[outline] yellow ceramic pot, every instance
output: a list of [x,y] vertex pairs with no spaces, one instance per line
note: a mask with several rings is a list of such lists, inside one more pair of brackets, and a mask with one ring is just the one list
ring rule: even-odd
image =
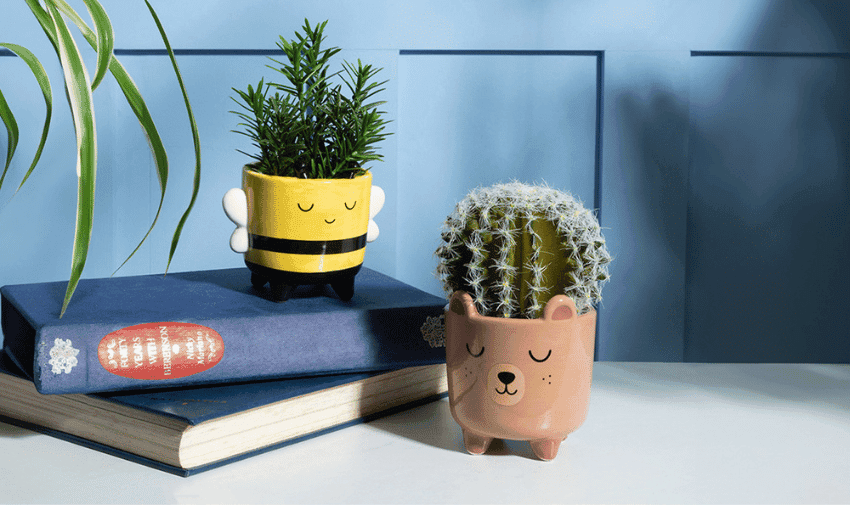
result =
[[529,441],[536,456],[545,461],[556,457],[561,442],[584,422],[588,408],[593,364],[596,312],[592,311],[578,317],[573,301],[565,295],[554,296],[545,306],[543,318],[535,319],[521,319],[480,316],[470,295],[461,291],[453,293],[446,315],[446,352],[450,409],[453,417],[462,428],[465,447],[472,454],[484,453],[494,438]]
[[[377,211],[371,206],[372,176],[368,172],[352,179],[306,179],[263,175],[246,167],[243,171],[243,197],[235,198],[230,192],[225,196],[224,207],[229,217],[247,232],[247,244],[233,244],[243,240],[237,236],[239,227],[231,239],[231,247],[238,252],[244,252],[246,265],[252,270],[252,284],[259,289],[270,283],[273,299],[286,300],[296,286],[310,284],[330,284],[342,300],[349,300],[353,295],[354,277],[363,264],[367,236],[370,231],[370,219]],[[245,216],[237,215],[241,203],[229,203],[228,198],[237,200],[244,198]]]

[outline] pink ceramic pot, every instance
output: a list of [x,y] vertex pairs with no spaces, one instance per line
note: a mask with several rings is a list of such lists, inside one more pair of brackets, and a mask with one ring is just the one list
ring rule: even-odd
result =
[[551,460],[556,456],[561,442],[584,422],[587,413],[593,366],[596,312],[592,311],[578,317],[573,301],[565,295],[555,296],[548,302],[541,319],[520,319],[480,316],[470,294],[460,291],[453,294],[446,316],[446,349],[450,406],[452,415],[462,428],[465,447],[472,454],[484,454],[493,438],[529,441],[534,452],[540,459]]

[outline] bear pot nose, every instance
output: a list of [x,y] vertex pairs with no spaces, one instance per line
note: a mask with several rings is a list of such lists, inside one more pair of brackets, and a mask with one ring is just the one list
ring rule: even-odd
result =
[[506,385],[511,383],[515,380],[515,376],[513,373],[509,372],[501,372],[497,374],[498,379],[504,384]]

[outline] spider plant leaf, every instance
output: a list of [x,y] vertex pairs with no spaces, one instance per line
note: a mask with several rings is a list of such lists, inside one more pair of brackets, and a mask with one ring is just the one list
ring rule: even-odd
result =
[[96,0],[84,0],[87,9],[93,21],[97,37],[97,62],[95,75],[92,81],[92,91],[94,91],[106,75],[112,55],[114,46],[114,32],[110,21],[106,12],[100,3]]
[[[137,86],[127,71],[117,58],[111,57],[109,64],[109,69],[123,93],[128,104],[136,116],[148,141],[149,147],[152,153],[160,187],[160,201],[155,215],[147,232],[136,247],[118,268],[116,272],[137,252],[150,234],[156,224],[161,213],[166,191],[168,175],[168,162],[166,150],[151,115]],[[97,48],[97,38],[95,34],[67,3],[63,0],[50,0],[56,3],[57,7],[77,25],[84,37],[93,48]]]
[[3,172],[0,176],[0,188],[2,188],[2,184],[5,178],[18,143],[19,135],[19,131],[17,122],[1,91],[0,93],[0,116],[6,126],[8,142],[6,160]]
[[[52,91],[49,79],[42,65],[33,53],[24,47],[13,44],[5,43],[0,43],[0,46],[5,47],[16,54],[29,66],[41,89],[44,98],[46,110],[44,124],[40,141],[32,162],[15,193],[21,188],[35,168],[39,160],[46,142],[49,130],[52,114]],[[0,187],[1,187],[6,174],[5,168],[3,174],[0,178]],[[0,102],[2,102],[2,94],[0,94]],[[2,109],[2,103],[0,103],[0,109]],[[11,148],[12,144],[10,141],[9,145]]]
[[38,0],[25,0],[30,9],[42,28],[45,34],[53,46],[58,56],[59,52],[55,31],[55,26],[52,19],[45,9],[41,5]]
[[127,71],[117,59],[113,58],[110,64],[110,71],[121,89],[129,106],[136,116],[148,142],[153,158],[160,188],[160,198],[156,212],[147,232],[134,249],[116,270],[116,272],[133,257],[135,253],[139,250],[157,223],[163,206],[167,186],[169,171],[169,164],[166,150],[154,122],[151,114],[137,86]]
[[86,262],[91,235],[93,220],[97,158],[97,148],[95,120],[89,77],[79,51],[67,25],[54,5],[50,1],[46,2],[56,30],[59,54],[63,69],[68,97],[74,121],[77,141],[77,158],[78,192],[77,215],[71,274],[60,315],[62,317],[77,286]]
[[174,234],[165,271],[166,273],[173,257],[184,225],[196,201],[200,185],[201,167],[201,155],[199,135],[196,122],[184,83],[175,56],[164,29],[156,13],[148,0],[145,1],[156,24],[167,50],[178,81],[182,92],[190,123],[193,139],[195,158],[195,169],[192,194],[189,205],[179,221]]

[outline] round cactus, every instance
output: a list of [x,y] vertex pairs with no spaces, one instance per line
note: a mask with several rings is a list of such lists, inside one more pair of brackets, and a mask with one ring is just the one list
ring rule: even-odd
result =
[[441,243],[436,252],[439,261],[437,273],[448,295],[459,289],[470,293],[480,314],[488,316],[523,318],[539,318],[543,308],[552,296],[562,293],[572,298],[580,314],[588,312],[601,300],[601,289],[608,279],[608,264],[611,260],[597,218],[571,195],[545,186],[513,182],[472,190],[456,207],[444,224]]

